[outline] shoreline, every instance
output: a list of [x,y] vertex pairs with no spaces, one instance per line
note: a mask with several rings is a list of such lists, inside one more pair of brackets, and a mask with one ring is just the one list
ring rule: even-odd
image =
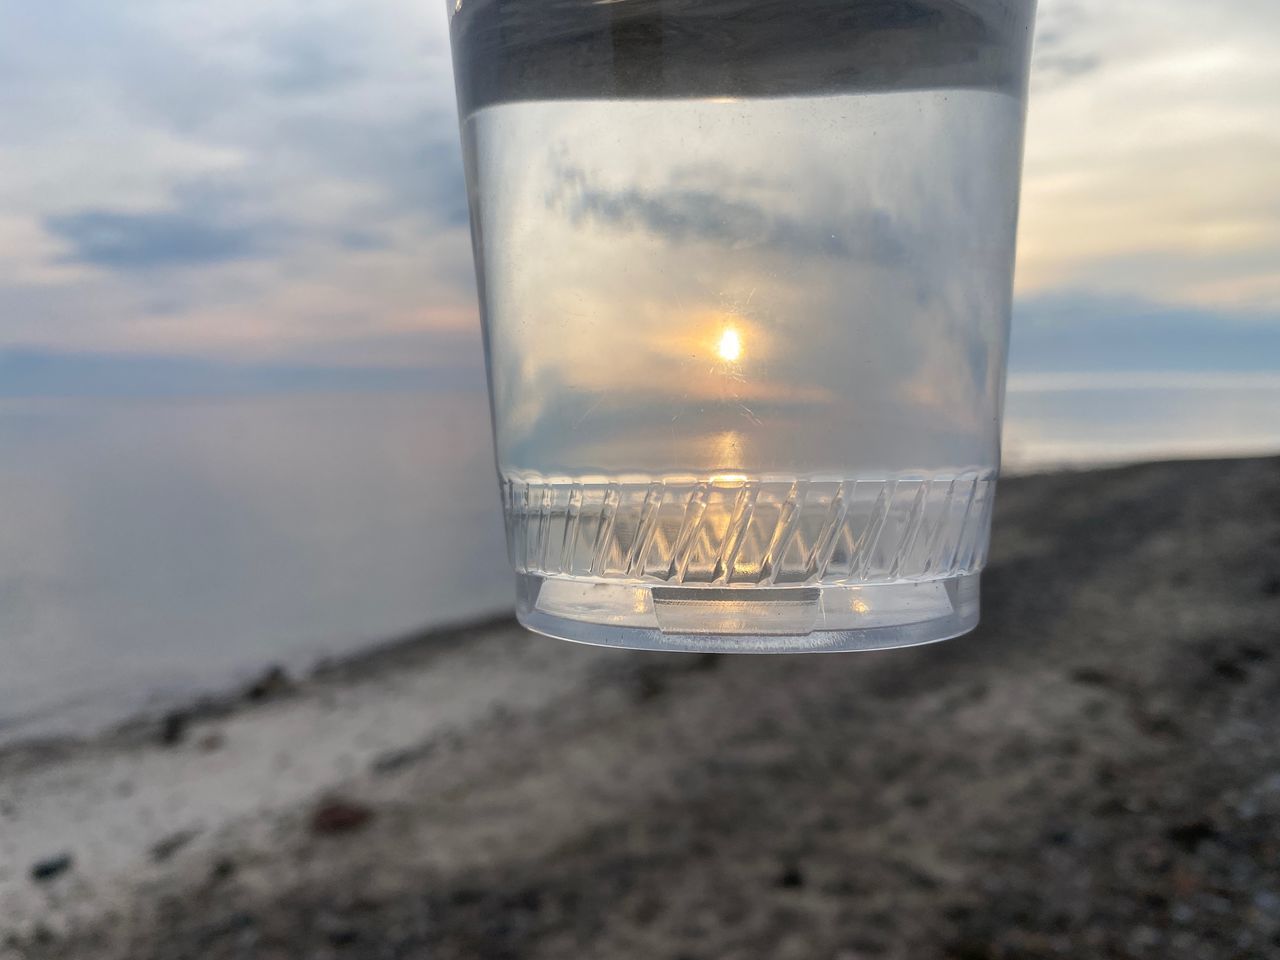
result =
[[[47,752],[67,753],[112,742],[132,744],[173,741],[179,728],[202,721],[222,718],[266,701],[297,695],[315,682],[328,680],[337,682],[405,660],[413,661],[425,654],[428,646],[435,650],[500,628],[516,626],[514,611],[502,611],[428,627],[383,640],[369,642],[343,654],[322,656],[309,660],[303,669],[291,669],[278,662],[262,663],[243,680],[191,694],[154,695],[155,705],[120,712],[116,720],[88,725],[82,733],[21,733],[23,727],[40,722],[21,716],[0,727],[0,773],[14,756]],[[16,732],[6,737],[8,726]]]
[[[80,721],[63,731],[52,718],[74,704],[55,704],[40,710],[38,716],[14,716],[0,723],[0,771],[14,754],[73,751],[78,747],[112,739],[144,739],[174,717],[196,719],[224,714],[255,702],[252,690],[263,683],[296,687],[328,672],[372,668],[385,659],[407,654],[420,645],[437,645],[452,638],[470,636],[491,627],[515,625],[513,608],[423,627],[389,638],[369,640],[343,653],[266,659],[246,666],[238,676],[204,690],[166,693],[162,690],[141,693],[133,706],[96,710],[109,719]],[[1043,462],[1037,461],[1028,466],[1015,462],[1002,467],[1001,481],[1094,474],[1145,466],[1154,467],[1223,462],[1227,463],[1280,457],[1280,453],[1263,451],[1221,457],[1213,453],[1144,460],[1129,457]]]

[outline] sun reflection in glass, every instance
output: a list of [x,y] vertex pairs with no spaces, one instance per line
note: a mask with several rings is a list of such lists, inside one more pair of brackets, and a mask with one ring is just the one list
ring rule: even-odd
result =
[[727,362],[736,362],[742,355],[742,345],[740,336],[734,328],[725,328],[717,344],[717,352],[720,358]]

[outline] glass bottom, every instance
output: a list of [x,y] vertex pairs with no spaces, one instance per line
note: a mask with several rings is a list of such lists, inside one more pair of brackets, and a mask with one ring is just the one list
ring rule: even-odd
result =
[[979,621],[979,573],[943,579],[850,585],[823,584],[785,587],[741,587],[671,586],[525,574],[518,575],[518,618],[523,625],[540,634],[584,644],[664,651],[741,653],[847,652],[909,647],[950,639],[971,631]]

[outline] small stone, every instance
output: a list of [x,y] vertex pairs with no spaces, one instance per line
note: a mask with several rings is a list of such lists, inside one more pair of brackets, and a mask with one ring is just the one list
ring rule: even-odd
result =
[[1213,672],[1219,678],[1232,683],[1242,683],[1248,680],[1248,672],[1232,659],[1221,658],[1214,661],[1213,666]]
[[722,655],[714,653],[701,653],[693,655],[692,669],[699,671],[709,671],[717,669],[723,661]]
[[1166,830],[1166,837],[1187,852],[1195,852],[1203,842],[1218,838],[1220,832],[1207,820],[1201,819],[1173,826]]
[[222,857],[215,861],[211,869],[210,875],[212,880],[219,881],[232,877],[236,871],[236,865],[230,858]]
[[1068,846],[1073,842],[1074,838],[1073,831],[1068,827],[1063,826],[1052,828],[1046,835],[1046,842],[1054,846]]
[[197,836],[200,831],[194,830],[182,830],[174,833],[160,840],[151,847],[150,854],[153,861],[158,863],[166,861]]
[[1071,680],[1076,683],[1087,686],[1108,687],[1114,685],[1114,678],[1103,670],[1095,667],[1083,667],[1072,671]]
[[665,679],[656,671],[641,669],[634,677],[634,697],[636,701],[641,702],[651,701],[665,692],[667,685]]
[[175,710],[169,712],[162,718],[159,736],[160,743],[166,746],[175,746],[182,742],[185,737],[191,714],[183,710]]
[[370,764],[371,772],[382,775],[393,773],[430,756],[434,751],[437,745],[435,741],[429,741],[419,745],[383,753],[374,758]]
[[805,884],[805,878],[801,869],[795,865],[790,865],[779,874],[776,880],[776,885],[785,889],[795,889],[802,888]]
[[990,944],[975,938],[970,938],[955,942],[950,946],[945,955],[950,960],[993,960],[997,955],[994,949]]
[[373,817],[373,811],[370,807],[356,802],[340,799],[330,799],[321,802],[313,811],[310,820],[311,833],[319,835],[329,835],[352,832],[361,828]]
[[271,665],[259,677],[247,686],[244,693],[245,698],[252,702],[261,702],[276,698],[291,691],[293,684],[284,669],[278,665]]
[[69,853],[62,853],[41,860],[32,865],[30,872],[31,878],[37,882],[48,882],[70,869],[73,864],[73,856]]

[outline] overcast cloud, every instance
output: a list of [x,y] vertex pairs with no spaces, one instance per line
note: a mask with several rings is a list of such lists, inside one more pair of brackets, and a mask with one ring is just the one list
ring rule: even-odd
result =
[[[475,306],[443,6],[431,0],[357,2],[138,0],[125,4],[65,0],[0,6],[0,346],[86,352],[156,353],[245,361],[415,365],[475,365]],[[1280,4],[1264,0],[1129,0],[1042,0],[1027,156],[1018,293],[1037,330],[1072,339],[1072,301],[1090,312],[1077,337],[1105,354],[1106,329],[1097,312],[1111,309],[1125,339],[1167,307],[1182,331],[1191,323],[1280,330]],[[611,197],[579,196],[582,216],[687,221],[717,198],[690,195],[670,209],[645,196]]]

